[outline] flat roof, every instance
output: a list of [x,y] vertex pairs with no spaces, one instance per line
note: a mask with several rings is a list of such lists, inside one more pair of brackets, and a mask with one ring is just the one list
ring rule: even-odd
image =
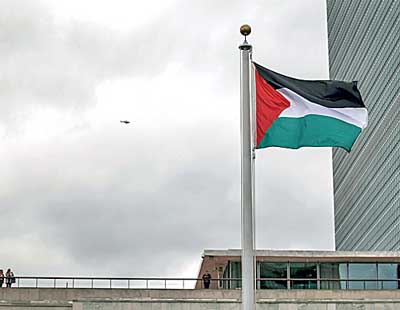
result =
[[[386,259],[390,258],[400,262],[400,251],[337,251],[315,250],[256,250],[256,257],[287,258],[333,258],[331,259],[340,258],[344,259],[347,258],[351,259],[360,258],[367,258]],[[241,257],[241,249],[215,250],[208,250],[203,251],[203,256],[232,257]]]

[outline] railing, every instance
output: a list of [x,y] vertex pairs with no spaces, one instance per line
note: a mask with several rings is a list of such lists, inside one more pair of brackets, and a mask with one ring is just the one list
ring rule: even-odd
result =
[[[182,289],[205,288],[203,279],[199,278],[147,278],[115,277],[110,278],[106,277],[49,277],[17,276],[12,284],[13,288],[70,288],[111,289],[115,288],[134,289]],[[351,279],[323,278],[257,278],[256,283],[258,289],[334,289],[338,290],[343,289],[400,289],[400,279]],[[241,285],[241,278],[220,278],[218,279],[211,279],[209,287],[213,289],[238,289]]]
[[95,289],[106,288],[110,289],[114,288],[137,289],[193,289],[198,281],[203,281],[202,279],[192,278],[153,278],[111,277],[113,278],[105,277],[44,277],[20,276],[15,278],[15,283],[12,284],[12,287],[21,288],[88,288]]

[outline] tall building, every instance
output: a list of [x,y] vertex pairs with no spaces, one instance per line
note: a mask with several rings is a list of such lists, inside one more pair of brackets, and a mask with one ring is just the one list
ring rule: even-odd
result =
[[357,80],[365,104],[369,111],[369,125],[359,138],[351,153],[338,149],[333,150],[334,197],[335,207],[335,227],[336,249],[341,250],[400,250],[400,0],[351,1],[343,0],[327,0],[328,42],[330,75],[331,79],[348,80]]

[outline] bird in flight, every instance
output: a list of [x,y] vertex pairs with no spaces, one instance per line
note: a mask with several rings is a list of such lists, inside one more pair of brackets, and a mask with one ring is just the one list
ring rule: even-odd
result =
[[120,123],[128,124],[131,122],[126,120],[121,120]]

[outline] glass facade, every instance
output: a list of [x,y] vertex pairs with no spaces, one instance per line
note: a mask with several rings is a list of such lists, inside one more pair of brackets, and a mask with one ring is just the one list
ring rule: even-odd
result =
[[[400,81],[399,75],[400,65],[400,6],[398,0],[353,1],[341,0],[327,0],[327,14],[329,57],[330,78],[349,81],[356,80],[369,113],[369,125],[361,134],[350,153],[337,149],[333,149],[333,165],[335,230],[336,250],[358,250],[391,251],[400,250]],[[351,272],[357,273],[356,265]],[[360,284],[351,283],[352,287]]]
[[[334,289],[367,290],[400,289],[400,264],[394,263],[324,262],[320,263],[306,262],[257,262],[257,287],[260,289]],[[240,262],[229,262],[222,277],[227,280],[222,280],[222,287],[226,289],[235,289],[241,287],[240,280],[229,280],[228,279],[241,277]]]
[[378,279],[383,279],[386,281],[382,281],[378,282],[379,287],[383,289],[393,289],[400,288],[400,283],[396,280],[400,278],[400,269],[398,265],[396,264],[391,264],[387,263],[385,264],[378,264]]
[[346,281],[337,281],[333,279],[348,279],[347,268],[347,263],[320,263],[320,278],[326,280],[321,280],[321,289],[346,289]]
[[298,289],[317,289],[317,263],[299,263],[289,263],[290,272],[291,284],[291,288]]
[[[349,279],[352,279],[349,283],[348,286],[349,289],[377,289],[377,264],[361,263],[350,263],[348,269]],[[352,281],[355,279],[359,279],[362,281]]]
[[287,263],[274,263],[264,262],[259,264],[259,274],[260,274],[259,278],[271,278],[274,280],[260,280],[259,288],[264,289],[283,289],[287,288],[287,274],[288,270]]
[[[240,262],[228,262],[228,264],[224,271],[223,276],[224,279],[240,279],[241,277],[241,266]],[[241,288],[241,281],[239,280],[222,280],[221,286],[226,289],[232,289]]]

